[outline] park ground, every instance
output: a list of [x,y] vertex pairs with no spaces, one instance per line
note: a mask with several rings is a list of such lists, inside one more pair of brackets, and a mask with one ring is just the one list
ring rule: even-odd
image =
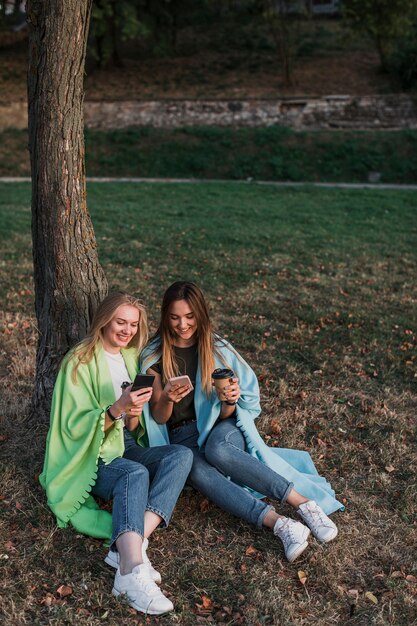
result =
[[188,185],[88,184],[88,199],[103,265],[112,288],[122,287],[142,297],[149,309],[151,328],[155,330],[162,292],[176,278],[196,280],[207,293],[216,326],[253,365],[261,385],[263,412],[258,426],[269,445],[309,450],[320,472],[330,480],[347,509],[334,515],[340,536],[325,547],[312,540],[309,548],[296,563],[287,564],[280,545],[268,532],[256,530],[222,512],[198,494],[188,490],[181,496],[169,529],[155,535],[149,555],[162,574],[164,591],[174,600],[176,612],[160,618],[144,617],[110,596],[113,573],[103,562],[106,551],[101,542],[78,535],[70,529],[57,530],[37,479],[41,470],[47,425],[28,418],[34,371],[37,326],[34,318],[30,224],[30,184],[0,184],[1,295],[2,299],[0,371],[2,390],[0,566],[4,623],[16,625],[115,624],[292,626],[371,625],[411,626],[415,622],[417,585],[416,552],[416,453],[417,231],[415,191],[401,191],[291,188],[223,183]]
[[[398,93],[402,90],[398,78],[382,71],[375,48],[365,35],[348,31],[342,20],[322,17],[301,21],[294,32],[294,66],[292,86],[284,84],[278,51],[268,24],[258,15],[231,12],[220,17],[202,15],[179,28],[175,49],[152,39],[145,39],[141,42],[120,42],[123,66],[115,66],[110,62],[99,70],[94,55],[94,38],[90,37],[87,59],[85,83],[86,100],[115,100],[181,98],[270,98],[300,96],[341,95],[360,95]],[[27,31],[15,32],[0,32],[0,103],[27,100]]]
[[[228,128],[210,127],[169,129],[132,127],[128,129],[105,131],[86,129],[86,167],[89,176],[164,178],[189,178],[229,180],[267,180],[271,181],[365,183],[369,181],[394,184],[417,184],[417,129],[394,131],[341,131],[311,130],[302,132],[279,126],[263,128]],[[27,130],[8,129],[0,133],[0,176],[30,176]]]

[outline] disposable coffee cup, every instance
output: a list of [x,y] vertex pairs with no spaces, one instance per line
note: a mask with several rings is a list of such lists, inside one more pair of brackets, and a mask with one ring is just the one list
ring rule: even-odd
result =
[[216,368],[212,374],[213,382],[218,394],[220,401],[228,401],[224,391],[224,388],[233,382],[234,374],[233,370],[226,368]]

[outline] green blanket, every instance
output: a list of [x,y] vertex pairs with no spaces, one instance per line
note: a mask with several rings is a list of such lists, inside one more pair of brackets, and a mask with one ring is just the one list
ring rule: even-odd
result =
[[[69,353],[62,364],[56,381],[52,401],[50,427],[47,439],[44,467],[39,479],[46,492],[49,506],[56,516],[59,527],[65,527],[70,524],[78,531],[94,537],[110,538],[112,533],[112,521],[110,513],[100,509],[90,493],[97,477],[97,467],[99,456],[108,464],[115,458],[124,456],[123,423],[117,422],[104,434],[105,408],[116,400],[106,357],[103,348],[99,344],[91,361],[87,364],[82,364],[78,367],[76,384],[72,379],[72,372],[76,362],[73,351]],[[121,350],[128,371],[132,381],[138,370],[138,354],[135,348]],[[136,435],[139,444],[144,433],[144,428],[138,428]]]

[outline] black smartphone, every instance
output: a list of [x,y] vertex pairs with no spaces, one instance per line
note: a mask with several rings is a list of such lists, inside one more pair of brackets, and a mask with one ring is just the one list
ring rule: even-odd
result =
[[155,377],[154,375],[137,374],[134,381],[133,382],[132,386],[131,391],[136,391],[143,388],[152,387]]

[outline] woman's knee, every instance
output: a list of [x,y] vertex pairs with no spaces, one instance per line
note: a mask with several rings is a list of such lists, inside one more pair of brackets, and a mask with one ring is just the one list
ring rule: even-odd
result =
[[228,468],[234,461],[237,455],[240,451],[244,451],[244,439],[239,429],[234,426],[231,428],[223,428],[221,432],[214,432],[220,427],[216,427],[208,439],[205,448],[205,454],[209,463],[222,470]]
[[206,461],[203,454],[194,455],[194,459],[192,465],[191,470],[189,474],[188,481],[193,487],[200,491],[204,491],[207,484],[211,482],[214,473],[218,473],[218,470]]
[[101,480],[97,482],[92,491],[93,494],[108,500],[112,499],[120,503],[136,493],[147,493],[150,481],[149,473],[146,467],[136,462],[125,459],[117,459],[117,467],[112,467],[112,484],[107,484]]
[[126,462],[123,466],[123,470],[120,475],[119,482],[127,481],[129,484],[129,486],[133,485],[137,483],[145,484],[149,484],[150,480],[149,473],[148,469],[143,465],[135,461],[124,459]]
[[178,444],[170,444],[170,454],[183,466],[191,469],[193,462],[193,455],[192,451],[188,448],[182,445]]

